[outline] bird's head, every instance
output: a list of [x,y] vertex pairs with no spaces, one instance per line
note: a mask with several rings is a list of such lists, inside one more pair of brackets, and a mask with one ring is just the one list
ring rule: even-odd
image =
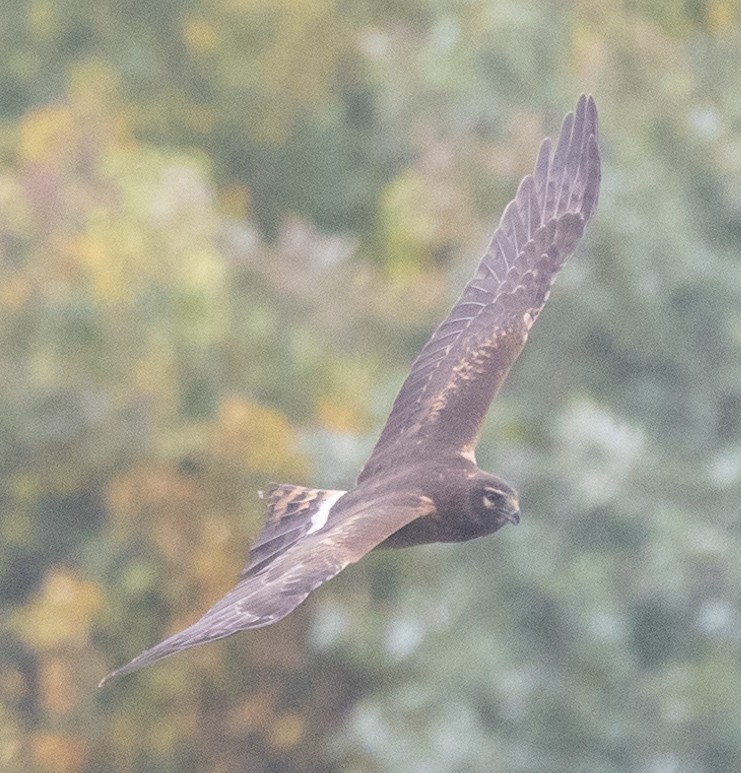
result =
[[519,500],[516,491],[501,479],[489,473],[480,472],[474,480],[471,489],[471,509],[478,522],[489,527],[489,531],[493,532],[499,529],[507,523],[518,524],[520,520]]

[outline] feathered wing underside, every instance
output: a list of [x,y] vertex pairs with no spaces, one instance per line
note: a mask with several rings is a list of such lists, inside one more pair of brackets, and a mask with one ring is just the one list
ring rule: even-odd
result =
[[283,618],[305,600],[309,593],[359,559],[404,525],[434,511],[433,501],[417,492],[391,490],[367,501],[357,501],[337,508],[337,514],[316,531],[304,535],[276,556],[259,571],[250,574],[249,567],[237,585],[210,609],[194,624],[147,650],[103,679],[101,685],[112,678],[138,669],[194,646],[227,637],[242,630],[267,626]]
[[597,203],[601,173],[598,146],[598,122],[596,108],[591,97],[581,96],[575,112],[565,117],[555,152],[548,138],[542,143],[533,174],[523,178],[514,200],[508,205],[475,274],[450,313],[422,349],[398,395],[382,433],[358,480],[362,481],[428,446],[443,446],[471,454],[488,407],[524,345],[530,329],[547,300],[553,281],[568,255],[573,251]]

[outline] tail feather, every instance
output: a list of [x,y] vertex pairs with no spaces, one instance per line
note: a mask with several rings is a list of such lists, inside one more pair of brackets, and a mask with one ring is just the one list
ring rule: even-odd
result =
[[241,574],[242,577],[252,576],[262,571],[274,560],[304,536],[322,529],[328,522],[330,510],[346,491],[316,489],[289,484],[275,484],[263,497],[269,499],[268,511],[265,526],[254,542],[249,553],[250,561]]

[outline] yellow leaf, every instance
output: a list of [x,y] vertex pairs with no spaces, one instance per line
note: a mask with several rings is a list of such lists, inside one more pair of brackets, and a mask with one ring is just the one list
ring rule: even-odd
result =
[[92,617],[101,604],[101,591],[95,583],[78,578],[71,570],[64,568],[54,568],[49,571],[37,596],[17,613],[17,628],[23,640],[38,651],[52,650],[63,645],[80,645],[86,643],[89,639]]
[[65,106],[49,106],[32,111],[26,115],[21,125],[21,154],[26,161],[34,163],[62,156],[70,152],[74,143],[74,122],[72,114],[69,108]]
[[715,2],[710,4],[708,11],[709,28],[712,33],[717,34],[727,30],[734,22],[734,9],[731,3],[727,2]]
[[215,28],[206,19],[191,16],[185,19],[183,25],[183,37],[187,47],[196,54],[203,55],[208,53],[216,48],[218,40]]
[[286,417],[278,411],[234,397],[225,400],[220,407],[218,422],[214,438],[215,454],[257,472],[274,475],[283,470],[303,470],[303,463],[300,453],[298,435]]
[[303,739],[305,719],[299,713],[286,713],[276,718],[270,730],[270,742],[275,748],[282,749],[287,749],[295,746]]
[[56,773],[74,773],[85,770],[89,749],[89,741],[80,736],[72,736],[59,733],[42,733],[35,734],[32,738],[33,754],[37,769],[41,773],[48,771]]
[[249,189],[244,186],[238,185],[230,185],[221,189],[218,194],[218,202],[221,210],[231,217],[238,219],[245,219],[249,217],[251,199]]

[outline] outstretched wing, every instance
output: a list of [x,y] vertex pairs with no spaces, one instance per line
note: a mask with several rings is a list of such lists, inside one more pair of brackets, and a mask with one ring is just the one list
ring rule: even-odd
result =
[[111,678],[136,670],[193,646],[223,638],[242,630],[266,626],[278,621],[295,609],[313,590],[359,559],[404,525],[435,510],[430,498],[408,491],[390,491],[370,500],[344,504],[322,528],[301,538],[267,564],[261,572],[245,574],[238,584],[192,625],[142,653],[126,665],[114,671],[101,681],[101,686]]
[[398,395],[384,429],[358,480],[364,480],[424,448],[439,446],[471,454],[490,403],[526,342],[529,331],[547,299],[553,282],[565,259],[574,249],[597,203],[601,172],[598,145],[598,118],[593,98],[582,95],[575,112],[565,116],[555,153],[548,138],[542,143],[533,174],[523,178],[514,200],[508,205],[475,274],[445,321],[439,326],[420,353]]

